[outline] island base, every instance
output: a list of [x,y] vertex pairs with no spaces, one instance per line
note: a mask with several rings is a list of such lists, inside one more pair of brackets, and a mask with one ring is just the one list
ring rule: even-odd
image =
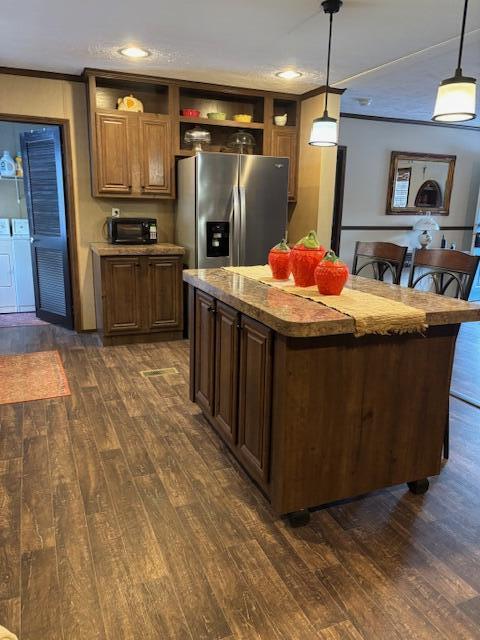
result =
[[285,336],[220,301],[203,291],[190,288],[191,375],[190,380],[191,399],[199,405],[210,423],[243,467],[269,500],[274,511],[294,523],[307,521],[309,509],[405,482],[413,493],[422,494],[428,489],[428,478],[440,472],[442,450],[448,414],[450,380],[458,325],[431,326],[424,334],[373,335],[357,338],[348,334],[301,338]]

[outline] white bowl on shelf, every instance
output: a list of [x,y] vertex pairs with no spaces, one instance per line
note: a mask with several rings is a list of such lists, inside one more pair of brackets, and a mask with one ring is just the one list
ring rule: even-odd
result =
[[286,126],[288,117],[287,114],[283,114],[285,115],[280,115],[274,116],[274,122],[276,126]]

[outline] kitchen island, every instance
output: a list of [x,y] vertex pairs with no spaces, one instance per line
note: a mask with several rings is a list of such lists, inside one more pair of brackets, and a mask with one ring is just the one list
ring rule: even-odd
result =
[[269,500],[276,514],[287,515],[294,526],[308,522],[310,508],[404,482],[415,494],[428,490],[428,477],[440,473],[443,441],[448,423],[449,392],[456,337],[461,322],[480,320],[479,305],[352,276],[346,286],[423,310],[428,326],[423,333],[355,336],[355,320],[339,311],[222,269],[184,271],[184,279],[189,285],[189,331],[191,344],[190,395],[232,453]]

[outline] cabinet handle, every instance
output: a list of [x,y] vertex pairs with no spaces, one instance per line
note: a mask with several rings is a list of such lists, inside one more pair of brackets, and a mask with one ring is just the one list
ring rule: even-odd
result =
[[207,309],[208,312],[211,313],[215,314],[216,312],[215,307],[213,306],[209,306]]
[[236,327],[238,330],[242,330],[242,326],[240,321],[237,321],[236,326]]

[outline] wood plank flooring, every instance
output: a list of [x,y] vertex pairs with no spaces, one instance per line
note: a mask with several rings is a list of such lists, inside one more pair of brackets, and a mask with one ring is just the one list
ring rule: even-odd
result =
[[[186,342],[101,348],[95,335],[78,335],[50,326],[0,329],[0,354],[60,348],[73,396],[0,407],[0,622],[24,640],[312,640],[480,639],[480,410],[454,399],[451,403],[451,458],[425,496],[414,496],[402,485],[314,512],[309,527],[291,530],[271,513],[267,503],[236,464],[187,397],[188,347]],[[462,357],[456,368],[456,384],[464,380],[478,391],[479,378],[471,379],[467,353],[480,362],[480,351],[462,344]],[[171,367],[177,371],[146,379],[139,371]]]

